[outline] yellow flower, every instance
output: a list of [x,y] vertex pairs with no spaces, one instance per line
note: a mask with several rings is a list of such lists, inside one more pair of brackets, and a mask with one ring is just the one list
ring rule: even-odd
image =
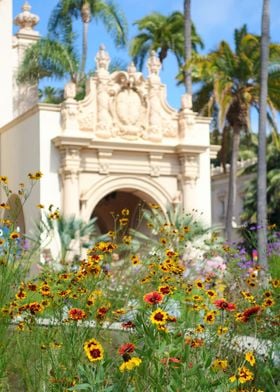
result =
[[209,296],[207,297],[214,298],[218,295],[217,294],[214,290],[206,290],[206,294]]
[[270,307],[274,305],[275,303],[274,299],[272,298],[267,298],[263,301],[262,306],[265,307]]
[[123,218],[119,219],[120,226],[124,226],[128,224],[128,218]]
[[220,336],[228,332],[228,327],[219,326],[217,330],[217,334]]
[[125,235],[122,240],[123,240],[123,244],[124,242],[127,246],[128,245],[131,243],[132,237],[128,235]]
[[164,311],[162,309],[158,308],[151,314],[150,319],[153,324],[159,325],[163,325],[167,322],[168,318],[168,314]]
[[197,288],[202,289],[204,288],[204,283],[202,281],[198,279],[199,280],[197,280],[193,283],[195,284]]
[[197,326],[195,330],[195,332],[200,333],[204,332],[205,330],[205,326],[201,324],[197,325]]
[[230,377],[229,376],[229,381],[233,383],[234,382],[236,381],[236,376],[234,375]]
[[213,361],[212,366],[214,370],[223,370],[223,371],[227,369],[228,365],[228,361],[226,360],[218,359],[218,358]]
[[17,232],[13,231],[10,235],[10,239],[13,239],[14,240],[19,238],[20,236],[21,235]]
[[246,352],[245,356],[245,360],[250,363],[251,366],[254,366],[256,362],[255,358],[252,352]]
[[0,176],[0,182],[2,182],[7,185],[8,181],[8,177],[6,176]]
[[238,368],[238,379],[241,384],[245,383],[254,379],[254,374],[249,369],[244,366],[240,368]]
[[133,370],[134,368],[139,366],[142,362],[142,360],[141,359],[137,357],[132,357],[134,358],[129,358],[128,361],[123,362],[120,366],[119,369],[121,372]]
[[122,209],[121,214],[124,216],[129,216],[129,209],[125,208],[126,209]]
[[216,312],[214,311],[209,311],[205,314],[204,319],[204,321],[208,324],[213,324],[215,322],[215,318]]
[[92,338],[84,343],[84,350],[86,355],[90,362],[94,362],[102,360],[104,357],[104,352],[103,348],[99,342],[96,339]]

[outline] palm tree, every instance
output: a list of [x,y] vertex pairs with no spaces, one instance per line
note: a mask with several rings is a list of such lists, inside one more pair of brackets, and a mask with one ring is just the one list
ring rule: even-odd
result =
[[267,189],[266,173],[267,169],[266,164],[266,106],[268,91],[268,69],[269,47],[269,0],[263,0],[262,23],[261,46],[261,58],[260,81],[260,102],[259,125],[258,140],[259,144],[258,149],[258,173],[257,190],[258,188],[257,196],[257,214],[259,230],[258,231],[258,253],[260,262],[265,269],[267,269],[267,255],[266,251],[267,241],[267,198],[265,190]]
[[[192,50],[191,45],[191,0],[184,0],[184,31],[185,53],[185,63],[187,64],[191,59]],[[189,67],[185,72],[184,78],[184,82],[186,91],[186,93],[192,96],[192,87],[191,70]]]
[[[162,64],[167,56],[169,51],[173,53],[177,60],[179,67],[181,67],[184,62],[184,15],[180,12],[177,11],[167,16],[157,12],[152,13],[135,22],[140,32],[140,33],[133,38],[130,47],[130,52],[136,65],[142,70],[145,60],[149,53],[153,50],[157,52]],[[203,43],[200,37],[197,33],[194,25],[192,23],[191,27],[192,49],[196,51],[199,45],[203,49]]]
[[[199,102],[200,112],[210,114],[213,109],[218,110],[218,126],[222,132],[227,125],[232,131],[231,165],[230,169],[228,199],[226,221],[226,237],[230,242],[232,239],[232,221],[234,214],[236,191],[237,161],[240,141],[240,132],[250,129],[250,110],[252,107],[259,110],[259,102],[260,80],[259,72],[260,68],[260,38],[254,35],[248,34],[245,24],[241,29],[235,30],[234,34],[235,44],[235,52],[230,48],[229,44],[224,41],[221,42],[218,49],[205,56],[193,56],[191,63],[193,68],[192,75],[194,81],[201,82],[198,92],[194,95],[194,107],[197,107],[196,103]],[[268,95],[266,108],[271,121],[273,110],[280,110],[280,89],[276,92],[274,88],[268,90]],[[279,62],[280,58],[280,45],[270,44],[270,59],[272,63]],[[280,81],[280,70],[276,67],[272,67],[271,76],[279,87]]]
[[107,31],[111,33],[117,47],[123,46],[126,44],[127,30],[127,23],[124,15],[112,1],[100,0],[60,0],[52,12],[49,23],[49,30],[54,38],[56,38],[61,28],[64,29],[69,23],[72,27],[72,19],[81,20],[83,26],[82,45],[82,53],[80,66],[79,79],[84,77],[87,58],[88,46],[88,34],[89,24],[93,19],[103,21],[104,24]]
[[74,46],[74,35],[70,25],[65,24],[64,29],[60,31],[60,33],[57,39],[52,39],[49,35],[48,37],[39,39],[36,43],[28,47],[25,51],[23,60],[19,68],[17,76],[18,82],[23,83],[36,83],[41,79],[48,77],[53,77],[59,79],[64,79],[67,75],[73,82],[77,81],[79,66],[79,58]]
[[[271,134],[267,139],[266,144],[267,142],[266,162],[267,170],[266,177],[267,183],[266,188],[267,192],[262,192],[266,195],[267,205],[267,219],[270,224],[275,224],[279,229],[280,221],[280,206],[279,202],[280,192],[280,169],[279,165],[280,159],[280,147],[275,140],[275,134]],[[246,197],[244,201],[244,212],[242,216],[242,221],[251,224],[256,224],[257,216],[257,194],[258,190],[257,186],[258,176],[257,177],[258,162],[245,170],[243,174],[255,173],[255,177],[248,185],[246,192]]]

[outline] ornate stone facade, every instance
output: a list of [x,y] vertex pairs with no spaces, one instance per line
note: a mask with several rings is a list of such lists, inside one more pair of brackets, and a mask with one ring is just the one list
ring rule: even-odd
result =
[[[0,130],[1,145],[0,173],[9,177],[11,187],[16,189],[27,173],[41,170],[44,174],[40,186],[34,190],[30,199],[24,206],[27,230],[31,229],[34,221],[39,213],[36,204],[53,205],[61,209],[65,215],[74,215],[86,221],[97,213],[109,212],[127,204],[134,210],[138,207],[132,203],[156,203],[164,210],[169,206],[181,204],[187,213],[195,209],[203,213],[202,217],[207,225],[211,224],[210,159],[212,153],[209,138],[209,127],[210,119],[198,116],[192,109],[190,96],[182,96],[182,105],[178,111],[168,105],[166,98],[166,86],[161,82],[160,75],[161,65],[156,53],[152,52],[147,63],[148,73],[146,79],[131,62],[126,71],[109,72],[110,56],[102,45],[96,56],[96,73],[87,81],[85,98],[81,101],[75,100],[76,86],[71,81],[65,85],[64,102],[60,105],[38,104],[33,95],[37,90],[36,86],[15,86],[14,93],[14,118],[7,117]],[[32,30],[38,20],[31,14],[28,4],[24,4],[23,12],[15,20],[20,29],[14,37],[14,47],[10,49],[16,53],[14,67],[16,69],[27,45],[39,39],[38,33]],[[104,221],[104,216],[99,216],[103,229],[109,226]],[[8,6],[8,0],[0,0]],[[12,88],[7,82],[7,88]]]

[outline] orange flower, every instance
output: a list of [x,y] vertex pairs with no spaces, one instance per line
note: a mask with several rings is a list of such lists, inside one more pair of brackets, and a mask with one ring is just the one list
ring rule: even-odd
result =
[[125,343],[119,347],[118,352],[121,355],[129,354],[133,353],[135,349],[135,345],[131,343]]
[[217,308],[224,310],[230,311],[234,311],[236,308],[235,304],[227,302],[224,298],[216,300],[215,299],[214,304],[215,304]]
[[158,304],[162,302],[164,297],[160,292],[156,291],[148,293],[147,293],[143,298],[145,302],[150,304],[153,305]]
[[85,319],[87,316],[85,312],[81,309],[77,308],[73,308],[68,311],[68,317],[71,319],[76,321],[79,320]]

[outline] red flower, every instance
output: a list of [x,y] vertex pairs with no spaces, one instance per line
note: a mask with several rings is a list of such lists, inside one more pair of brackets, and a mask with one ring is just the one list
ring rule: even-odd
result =
[[87,317],[85,312],[81,309],[77,308],[73,308],[69,310],[68,313],[69,318],[73,320],[81,320]]
[[109,310],[110,309],[104,306],[102,307],[100,307],[97,311],[97,319],[102,320],[104,318],[105,318],[106,315]]
[[131,329],[135,328],[135,324],[131,321],[127,321],[127,322],[122,323],[122,328],[127,329]]
[[131,343],[125,343],[119,347],[118,352],[121,355],[130,354],[128,353],[133,353],[135,349],[135,345]]
[[[170,363],[181,363],[181,360],[175,357],[171,357],[167,358],[164,358],[160,360],[161,363],[165,365],[168,365]],[[177,367],[176,365],[175,367]]]
[[149,293],[145,295],[144,296],[143,298],[145,302],[150,303],[148,304],[154,305],[160,303],[161,303],[164,297],[160,292],[156,291]]
[[242,318],[244,322],[247,322],[251,316],[260,312],[261,308],[261,307],[257,305],[255,306],[254,306],[250,308],[245,309],[242,314]]
[[236,308],[235,304],[227,302],[225,299],[219,299],[215,301],[214,300],[214,305],[215,304],[217,308],[224,310],[230,311],[234,311]]

